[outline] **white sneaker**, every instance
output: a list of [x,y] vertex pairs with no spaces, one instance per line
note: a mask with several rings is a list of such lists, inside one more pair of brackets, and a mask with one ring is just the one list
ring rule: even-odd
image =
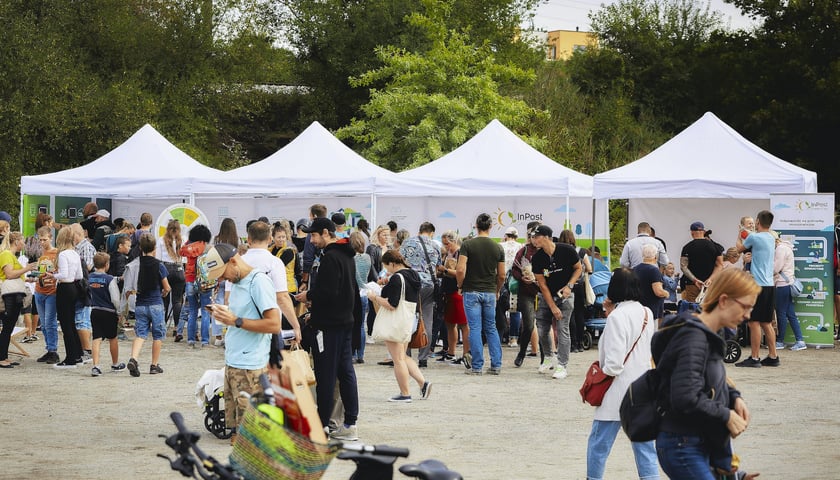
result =
[[807,347],[804,341],[796,341],[790,348],[791,351],[799,351],[807,349]]
[[555,372],[552,376],[553,379],[563,379],[567,377],[568,373],[566,368],[562,366],[557,366]]
[[356,425],[351,425],[346,427],[342,424],[335,430],[330,434],[331,438],[336,440],[351,441],[356,441],[359,439]]
[[514,348],[518,347],[518,343],[516,339],[511,339],[509,343],[509,347],[512,348]]
[[546,357],[543,362],[538,368],[538,373],[543,374],[547,373],[551,370],[555,369],[557,365],[557,361],[556,356],[552,356]]
[[367,344],[375,344],[375,342],[372,336],[368,335],[367,336],[365,342]]

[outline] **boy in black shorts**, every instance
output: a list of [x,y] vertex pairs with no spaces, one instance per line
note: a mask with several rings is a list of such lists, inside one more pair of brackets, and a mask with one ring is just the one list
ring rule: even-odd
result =
[[95,253],[93,262],[95,270],[89,277],[89,284],[92,292],[91,319],[93,333],[92,352],[93,366],[90,374],[95,377],[102,374],[99,362],[100,347],[102,339],[108,339],[112,361],[111,370],[117,372],[125,369],[127,365],[118,362],[119,347],[117,338],[119,322],[117,309],[120,304],[120,296],[116,278],[106,273],[109,267],[109,255],[103,252]]

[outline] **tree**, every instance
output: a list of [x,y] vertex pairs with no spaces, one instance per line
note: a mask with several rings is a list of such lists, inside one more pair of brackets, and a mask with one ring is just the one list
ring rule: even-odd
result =
[[699,50],[715,30],[721,27],[721,14],[710,11],[708,4],[703,8],[694,0],[621,0],[590,15],[593,30],[599,37],[599,46],[572,56],[569,67],[573,81],[589,94],[602,94],[609,90],[618,89],[638,106],[656,117],[669,130],[681,128],[697,118],[705,110],[697,101],[697,90],[702,87],[694,81]]
[[[297,84],[304,86],[313,93],[306,98],[301,116],[304,124],[316,119],[329,128],[337,128],[348,124],[353,117],[359,115],[361,106],[369,101],[371,88],[383,88],[382,82],[365,85],[348,83],[348,78],[360,76],[383,65],[376,47],[388,45],[421,53],[432,46],[425,34],[404,20],[413,13],[426,14],[426,2],[418,0],[287,0],[283,2],[282,26],[288,35],[286,39],[299,60],[293,68]],[[516,39],[519,27],[540,0],[448,0],[440,3],[447,6],[447,13],[439,19],[450,29],[465,33],[473,43],[481,45],[485,42],[502,63],[512,63],[524,69],[535,68],[539,63],[541,54]]]
[[533,81],[533,73],[513,65],[497,63],[488,41],[476,46],[465,33],[449,30],[443,20],[452,6],[429,1],[425,3],[427,14],[413,13],[407,20],[409,28],[423,33],[423,43],[430,45],[422,51],[411,51],[394,46],[377,47],[376,53],[383,66],[351,79],[351,86],[366,87],[385,82],[384,88],[372,88],[369,102],[362,107],[364,118],[356,119],[336,133],[341,138],[350,138],[364,146],[363,154],[370,160],[394,171],[421,165],[439,157],[459,146],[495,118],[515,129],[523,126],[541,114],[521,100],[504,96],[499,92],[501,84],[522,85]]

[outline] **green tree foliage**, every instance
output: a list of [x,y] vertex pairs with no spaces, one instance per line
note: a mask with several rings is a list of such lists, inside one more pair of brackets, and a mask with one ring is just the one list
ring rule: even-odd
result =
[[428,14],[414,13],[407,20],[410,29],[424,33],[423,41],[430,46],[420,53],[393,46],[378,47],[376,53],[383,66],[351,79],[351,86],[368,87],[381,83],[385,84],[384,89],[372,88],[369,102],[362,107],[365,117],[354,120],[336,133],[341,138],[351,138],[364,146],[363,154],[370,160],[395,171],[424,164],[443,155],[462,144],[495,117],[513,129],[521,128],[540,114],[521,100],[505,96],[499,92],[501,84],[522,85],[533,81],[533,73],[511,64],[498,64],[488,41],[476,46],[465,33],[448,29],[444,21],[453,4],[426,2]]
[[590,16],[593,30],[599,37],[599,48],[590,48],[585,52],[574,55],[569,64],[572,79],[586,94],[603,94],[610,91],[627,96],[640,108],[655,116],[662,125],[669,129],[679,128],[696,119],[703,110],[696,100],[699,86],[695,80],[698,52],[713,32],[722,25],[720,14],[710,10],[708,3],[704,6],[695,0],[622,0],[604,7]]
[[[5,206],[19,205],[18,178],[22,175],[46,173],[84,164],[111,150],[144,124],[149,122],[188,153],[210,165],[224,167],[243,163],[248,149],[247,138],[237,137],[251,124],[261,124],[271,100],[253,85],[283,78],[288,59],[275,47],[270,28],[263,20],[259,0],[214,2],[207,0],[89,0],[77,2],[58,0],[9,0],[0,3],[0,45],[0,154],[5,174],[0,182],[0,202]],[[235,29],[223,21],[233,12],[240,17]]]
[[818,0],[785,2],[761,0],[732,0],[734,4],[761,21],[755,31],[722,32],[712,38],[705,50],[703,61],[705,80],[710,81],[707,102],[738,130],[748,138],[775,155],[817,172],[821,191],[840,192],[840,172],[836,167],[836,137],[840,127],[840,6],[835,0]]
[[[370,100],[370,88],[383,88],[383,81],[370,84],[352,84],[347,80],[384,66],[376,47],[391,46],[419,53],[433,47],[424,33],[404,20],[413,13],[426,13],[426,3],[421,0],[284,0],[282,22],[287,41],[298,57],[294,70],[297,82],[313,92],[304,102],[301,121],[306,124],[316,119],[329,128],[337,128],[348,124],[352,118],[359,115],[361,106]],[[449,6],[445,15],[439,19],[450,29],[466,34],[465,40],[492,50],[500,62],[514,64],[523,69],[535,68],[540,63],[540,53],[516,39],[519,27],[540,0],[448,0],[440,3]],[[516,84],[505,84],[503,88],[515,88]]]

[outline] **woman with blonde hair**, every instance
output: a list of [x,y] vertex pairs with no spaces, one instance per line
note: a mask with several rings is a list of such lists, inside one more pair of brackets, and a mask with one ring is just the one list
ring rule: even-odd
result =
[[[379,306],[380,310],[395,311],[402,301],[417,303],[421,286],[419,274],[410,268],[405,260],[398,250],[391,249],[385,252],[382,257],[382,263],[387,272],[391,274],[388,282],[382,289],[380,296],[371,291],[368,292],[368,300]],[[412,401],[409,388],[409,378],[414,378],[421,390],[421,397],[426,400],[431,392],[431,383],[426,380],[414,360],[406,355],[407,344],[410,336],[404,341],[385,340],[386,346],[394,364],[394,373],[400,390],[399,394],[388,399],[392,402],[408,403]],[[377,321],[384,321],[378,317]],[[414,316],[412,311],[412,321]]]
[[[26,294],[22,291],[18,293],[11,293],[1,296],[6,310],[0,316],[2,323],[2,331],[0,331],[0,368],[12,368],[18,363],[8,361],[8,350],[13,329],[23,307],[23,299]],[[0,253],[0,281],[19,279],[37,268],[37,264],[31,263],[24,267],[19,263],[17,257],[24,245],[23,235],[19,232],[12,232],[6,236],[10,247]]]
[[80,292],[77,284],[83,277],[82,264],[81,259],[74,246],[74,232],[69,227],[59,231],[56,243],[58,251],[58,269],[54,272],[45,272],[44,278],[57,280],[56,295],[56,308],[58,321],[61,328],[65,347],[65,359],[61,362],[54,365],[55,368],[76,368],[77,363],[82,362],[82,348],[75,322],[75,304]]
[[729,268],[717,273],[701,304],[702,312],[698,314],[686,312],[664,321],[652,342],[652,353],[661,381],[659,393],[659,406],[664,411],[656,444],[659,463],[670,479],[700,479],[715,480],[717,474],[732,471],[732,457],[730,439],[742,434],[750,422],[750,413],[739,392],[728,384],[723,359],[726,345],[718,332],[724,328],[733,329],[749,317],[761,289],[750,274],[737,269]]
[[[388,250],[391,240],[390,228],[386,225],[379,225],[374,231],[364,252],[370,256],[373,271],[378,275],[382,272],[382,263],[381,259],[384,252]],[[375,317],[375,312],[373,308],[369,308],[367,318],[367,331],[371,333]],[[368,335],[366,341],[373,344],[372,338]]]
[[441,290],[445,298],[444,321],[447,331],[447,351],[437,360],[455,365],[463,363],[463,356],[455,359],[455,352],[460,332],[463,342],[462,350],[468,357],[470,352],[469,330],[462,295],[459,293],[455,276],[455,271],[461,247],[461,239],[457,232],[452,229],[441,234],[441,240],[443,247],[443,264],[437,267],[438,274],[442,275]]
[[170,295],[164,297],[164,312],[170,313],[174,326],[175,342],[180,342],[183,338],[183,323],[181,319],[181,314],[186,283],[184,269],[179,252],[183,241],[180,223],[177,219],[173,219],[168,222],[164,236],[157,240],[156,251],[156,256],[166,267],[168,274],[167,279],[172,290]]

